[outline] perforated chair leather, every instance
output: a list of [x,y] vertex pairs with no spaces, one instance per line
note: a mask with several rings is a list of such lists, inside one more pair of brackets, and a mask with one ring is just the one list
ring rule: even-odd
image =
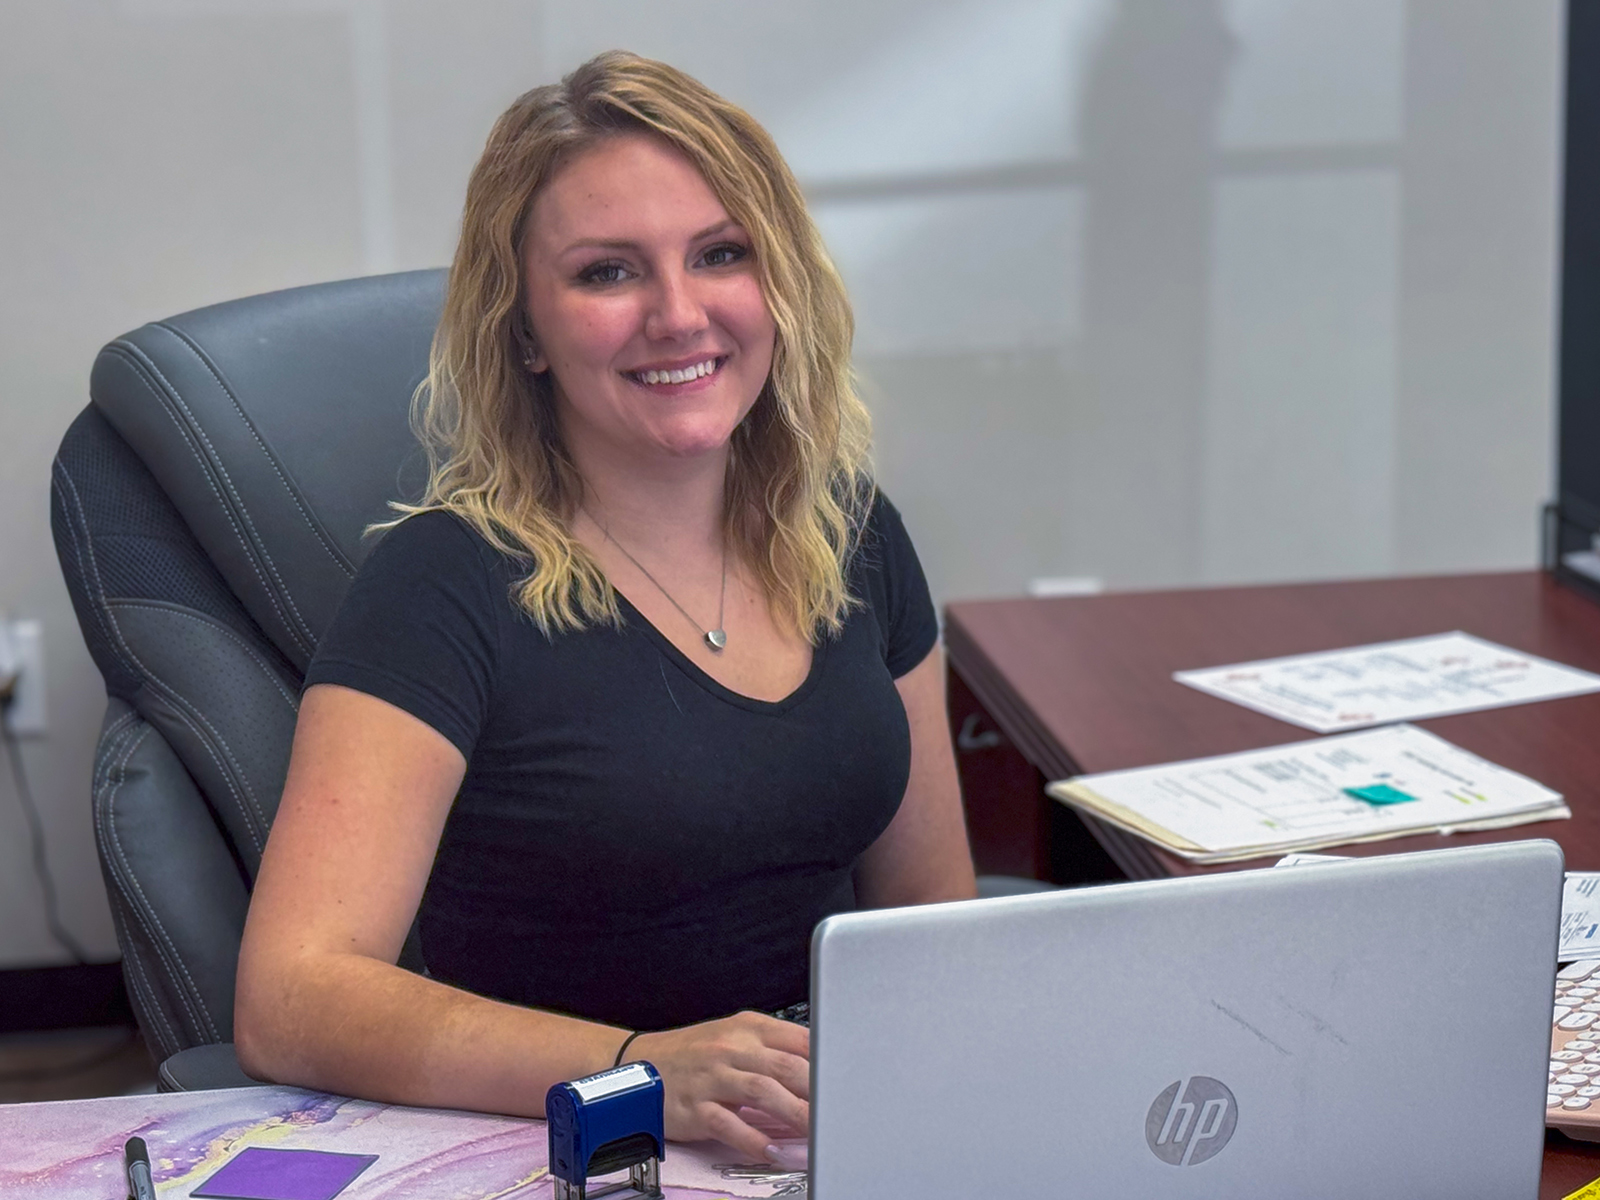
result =
[[[93,365],[89,406],[68,429],[53,467],[52,522],[57,550],[80,626],[109,695],[91,786],[95,835],[134,1010],[148,1045],[161,1061],[190,1048],[231,1043],[234,976],[248,897],[284,780],[303,671],[370,544],[365,527],[389,515],[388,501],[420,493],[426,466],[407,423],[411,396],[423,377],[443,294],[444,272],[424,271],[317,285],[229,302],[149,324],[106,345]],[[164,1087],[207,1076],[175,1069]],[[221,1049],[183,1061],[223,1062]],[[413,940],[403,963],[418,969]]]

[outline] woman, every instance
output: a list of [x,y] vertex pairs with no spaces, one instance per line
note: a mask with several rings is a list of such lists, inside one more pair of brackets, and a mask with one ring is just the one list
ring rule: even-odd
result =
[[[771,1140],[739,1114],[754,1108],[799,1131],[808,1121],[808,1032],[768,1014],[806,998],[809,932],[831,911],[972,896],[974,885],[949,745],[932,603],[899,518],[866,477],[867,418],[849,383],[850,310],[790,174],[767,135],[744,113],[669,66],[613,52],[518,100],[498,122],[473,175],[420,415],[434,464],[427,495],[376,546],[309,669],[285,792],[255,889],[239,965],[235,1032],[241,1063],[259,1077],[403,1103],[540,1115],[547,1087],[636,1057],[655,1063],[665,1081],[669,1138],[716,1138],[759,1157]],[[415,914],[428,976],[394,965]]]

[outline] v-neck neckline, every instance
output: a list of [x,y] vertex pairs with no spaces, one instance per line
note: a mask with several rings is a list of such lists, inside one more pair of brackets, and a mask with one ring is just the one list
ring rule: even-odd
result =
[[750,711],[774,714],[788,710],[803,701],[819,682],[823,663],[828,651],[829,639],[823,638],[812,646],[811,659],[806,677],[789,693],[777,701],[768,701],[739,692],[719,682],[686,654],[658,628],[619,590],[613,589],[626,618],[631,622],[635,619],[652,641],[694,682],[707,692],[726,702]]

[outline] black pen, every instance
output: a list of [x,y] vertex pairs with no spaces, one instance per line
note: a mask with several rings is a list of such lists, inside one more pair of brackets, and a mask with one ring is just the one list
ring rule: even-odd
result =
[[125,1165],[130,1200],[157,1200],[146,1145],[142,1138],[135,1136],[127,1140],[125,1147]]

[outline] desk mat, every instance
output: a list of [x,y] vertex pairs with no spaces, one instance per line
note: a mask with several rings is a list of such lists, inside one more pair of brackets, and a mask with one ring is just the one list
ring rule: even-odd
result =
[[[548,1142],[544,1122],[471,1113],[393,1106],[280,1087],[251,1088],[0,1106],[0,1198],[49,1196],[54,1200],[102,1200],[125,1192],[122,1155],[125,1140],[136,1133],[148,1143],[159,1200],[187,1200],[219,1168],[245,1147],[295,1148],[378,1155],[377,1161],[340,1194],[339,1200],[414,1200],[422,1196],[469,1200],[545,1200],[554,1191],[547,1169]],[[721,1200],[804,1195],[803,1176],[732,1162],[735,1152],[722,1145],[670,1145],[662,1170],[663,1189],[669,1200]]]

